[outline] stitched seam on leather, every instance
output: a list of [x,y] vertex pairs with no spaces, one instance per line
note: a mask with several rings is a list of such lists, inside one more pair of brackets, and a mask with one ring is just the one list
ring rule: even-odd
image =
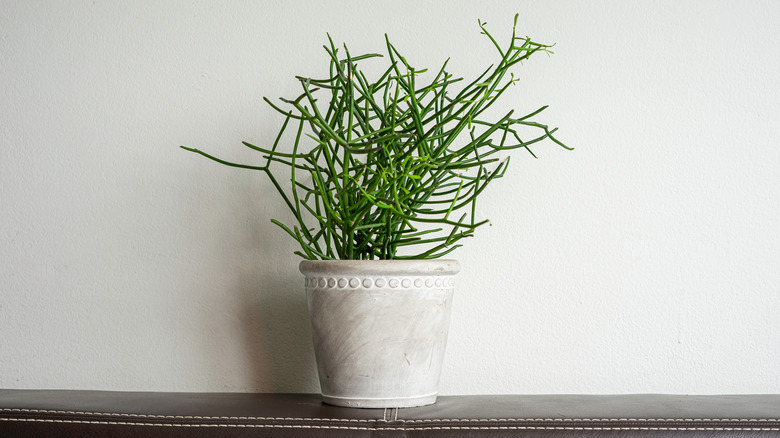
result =
[[[120,413],[79,411],[48,410],[15,408],[0,408],[0,412],[39,413],[105,416],[113,416],[143,418],[192,419],[239,420],[325,421],[334,422],[385,422],[389,421],[386,408],[382,419],[340,419],[296,417],[264,417],[242,416],[190,416]],[[394,421],[406,423],[453,422],[502,422],[517,421],[540,422],[618,422],[622,421],[637,422],[778,422],[780,419],[762,419],[758,418],[750,419],[689,419],[627,418],[613,418],[603,419],[585,418],[571,419],[549,418],[508,418],[464,419],[439,419],[397,420],[398,409],[395,409]]]
[[594,418],[572,418],[574,419],[565,418],[489,418],[483,419],[437,419],[399,420],[399,422],[414,423],[439,422],[489,422],[512,421],[545,422],[656,422],[654,423],[663,422],[780,422],[780,419],[722,419],[724,418],[713,419],[703,418],[705,419],[682,418],[663,419],[659,418],[606,418],[602,419]]
[[518,426],[445,426],[416,428],[388,427],[379,426],[375,428],[367,427],[319,425],[277,425],[255,424],[223,424],[151,423],[73,420],[45,419],[12,418],[0,418],[0,421],[19,422],[63,423],[82,424],[118,425],[150,427],[193,427],[216,428],[222,427],[233,428],[272,428],[295,429],[330,429],[353,430],[375,430],[379,431],[386,430],[420,431],[429,430],[580,430],[584,431],[591,430],[637,430],[680,431],[780,431],[780,427],[765,428],[760,426],[751,428],[745,427],[592,427]]

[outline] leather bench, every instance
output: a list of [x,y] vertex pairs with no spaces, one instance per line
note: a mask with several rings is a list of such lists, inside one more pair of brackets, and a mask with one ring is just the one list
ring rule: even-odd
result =
[[79,391],[48,390],[0,390],[0,438],[53,437],[306,437],[508,437],[512,436],[561,438],[568,437],[780,437],[780,395],[496,395],[442,396],[434,406],[406,409],[359,409],[341,408],[322,404],[317,394],[190,393]]

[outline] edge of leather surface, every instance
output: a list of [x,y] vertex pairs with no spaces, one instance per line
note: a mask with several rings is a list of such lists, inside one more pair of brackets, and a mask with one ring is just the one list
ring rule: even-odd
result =
[[707,419],[723,420],[728,419],[760,419],[780,422],[780,395],[768,394],[718,395],[629,394],[603,395],[558,394],[554,395],[488,395],[446,396],[440,397],[436,404],[428,407],[404,409],[398,417],[410,421],[428,418],[487,419],[511,419],[569,421],[578,419],[615,421],[623,419],[632,420],[656,420],[661,419],[701,421]]
[[0,389],[0,415],[6,415],[11,412],[42,415],[70,415],[106,417],[137,417],[176,420],[224,420],[240,418],[264,420],[270,419],[305,418],[327,419],[332,418],[342,418],[346,420],[377,420],[383,418],[383,409],[349,409],[330,406],[322,403],[319,394],[284,394],[157,392],[132,392],[81,390],[18,390]]

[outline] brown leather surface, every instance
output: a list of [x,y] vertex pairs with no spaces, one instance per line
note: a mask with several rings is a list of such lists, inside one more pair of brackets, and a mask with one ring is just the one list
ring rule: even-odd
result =
[[267,436],[294,437],[344,436],[349,437],[494,437],[527,436],[556,438],[593,436],[626,437],[780,437],[780,395],[681,396],[677,395],[498,395],[441,397],[434,406],[405,409],[354,409],[334,407],[322,404],[318,395],[308,394],[176,393],[21,390],[0,390],[0,438],[51,437],[263,437]]

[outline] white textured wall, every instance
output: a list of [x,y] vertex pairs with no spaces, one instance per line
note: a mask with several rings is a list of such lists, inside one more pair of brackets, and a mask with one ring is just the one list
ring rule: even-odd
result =
[[507,38],[515,11],[520,13],[519,29],[538,40],[557,43],[554,57],[541,56],[518,70],[526,82],[512,89],[502,105],[528,111],[550,103],[540,120],[560,127],[560,137],[578,149],[571,153],[551,145],[536,148],[538,161],[519,153],[505,179],[494,184],[481,205],[493,224],[455,254],[462,264],[441,391],[446,394],[471,393],[780,392],[780,55],[777,1],[642,1],[479,2],[132,1],[3,1],[0,7],[0,387],[207,391],[318,391],[295,245],[270,224],[269,218],[286,215],[263,175],[225,168],[177,148],[181,144],[199,147],[232,159],[260,162],[240,141],[269,142],[281,120],[260,98],[297,94],[294,74],[319,76],[325,69],[325,31],[357,52],[381,51],[386,31],[414,65],[436,67],[451,55],[450,71],[470,77],[493,59],[490,43],[478,34],[477,17],[487,21],[497,36]]

